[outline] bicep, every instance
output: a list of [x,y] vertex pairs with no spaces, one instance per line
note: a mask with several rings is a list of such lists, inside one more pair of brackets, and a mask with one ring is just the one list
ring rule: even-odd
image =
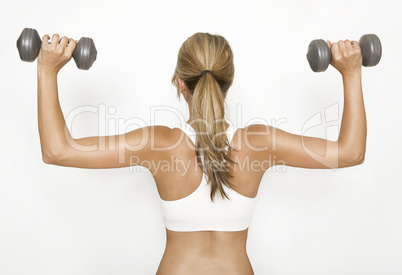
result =
[[328,169],[328,168],[332,169],[339,168],[340,163],[339,154],[339,147],[337,141],[330,141],[325,139],[298,135],[289,133],[274,127],[272,130],[273,134],[270,138],[269,142],[271,147],[269,153],[275,156],[275,165],[284,165],[305,168]]
[[83,168],[116,168],[132,166],[141,164],[143,160],[149,158],[151,145],[151,127],[143,127],[120,135],[88,137],[84,138],[70,140],[57,158],[52,164],[63,166]]
[[247,128],[250,144],[254,144],[253,148],[260,159],[269,159],[270,164],[269,167],[280,165],[305,168],[326,169],[333,169],[355,165],[353,161],[346,157],[346,153],[337,141],[332,141],[320,138],[298,135],[287,132],[271,126],[261,125],[253,125]]

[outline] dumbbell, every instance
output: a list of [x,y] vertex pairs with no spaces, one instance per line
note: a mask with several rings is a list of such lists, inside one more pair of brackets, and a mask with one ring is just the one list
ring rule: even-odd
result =
[[[325,71],[328,67],[331,59],[332,58],[331,51],[325,41],[321,39],[310,41],[308,49],[307,58],[311,68],[315,72],[321,72]],[[376,66],[379,62],[381,58],[382,52],[382,48],[380,40],[375,34],[367,34],[360,37],[359,44],[361,49],[363,60],[363,66],[367,67]]]
[[[32,62],[36,59],[39,54],[41,47],[42,41],[38,33],[35,29],[25,28],[22,32],[20,36],[17,41],[17,46],[21,60],[28,62]],[[97,55],[97,51],[95,47],[94,41],[90,38],[86,37],[82,37],[78,42],[75,49],[73,53],[73,57],[75,61],[78,68],[84,70],[88,70],[92,65],[96,59]]]

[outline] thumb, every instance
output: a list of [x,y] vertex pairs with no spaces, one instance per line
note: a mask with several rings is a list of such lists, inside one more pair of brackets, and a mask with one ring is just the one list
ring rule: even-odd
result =
[[328,41],[327,39],[327,44],[330,49],[332,44],[329,40]]

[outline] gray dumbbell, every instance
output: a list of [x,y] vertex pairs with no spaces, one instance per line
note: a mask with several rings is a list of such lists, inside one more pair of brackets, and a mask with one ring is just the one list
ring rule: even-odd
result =
[[[331,59],[332,58],[331,51],[325,41],[321,39],[311,41],[308,48],[307,58],[311,68],[315,72],[321,72],[325,71],[328,67]],[[359,43],[361,49],[363,60],[363,66],[367,67],[376,66],[379,62],[381,58],[382,52],[382,48],[380,40],[375,34],[366,34],[360,38]]]
[[[20,36],[17,41],[17,46],[21,60],[29,62],[33,62],[39,54],[42,42],[40,37],[38,33],[35,29],[25,28],[22,32]],[[84,70],[88,70],[92,65],[96,59],[97,55],[97,51],[94,42],[91,38],[82,37],[77,44],[75,49],[73,53],[73,57],[75,61],[78,68]]]

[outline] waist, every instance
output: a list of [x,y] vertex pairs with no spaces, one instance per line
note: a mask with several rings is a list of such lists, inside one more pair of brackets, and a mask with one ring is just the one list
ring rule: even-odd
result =
[[169,274],[162,271],[169,270],[170,274],[243,274],[254,274],[246,252],[247,230],[236,232],[221,232],[209,231],[187,232],[176,232],[166,229],[167,235],[167,241],[165,253],[163,257],[157,275]]

